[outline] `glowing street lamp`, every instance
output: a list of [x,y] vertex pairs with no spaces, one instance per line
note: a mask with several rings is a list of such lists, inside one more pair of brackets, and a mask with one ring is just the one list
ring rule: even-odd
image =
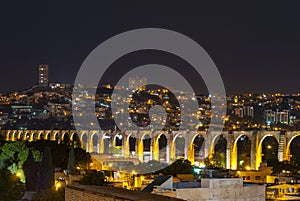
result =
[[22,175],[23,174],[19,171],[18,172],[17,170],[16,175],[19,179]]

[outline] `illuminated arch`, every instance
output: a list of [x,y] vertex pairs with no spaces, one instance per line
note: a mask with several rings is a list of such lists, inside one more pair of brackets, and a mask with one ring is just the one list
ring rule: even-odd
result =
[[[246,136],[251,143],[250,137],[244,133],[243,133],[239,135],[235,140],[233,144],[233,146],[231,154],[231,169],[233,170],[237,170],[238,154],[238,145],[237,147],[238,142],[241,137]],[[251,151],[250,154],[251,156]]]
[[51,140],[51,133],[49,131],[46,135],[45,141],[46,140]]
[[13,140],[13,135],[11,136],[12,131],[11,133],[11,131],[7,131],[6,134],[6,141],[8,141],[12,140],[13,142],[14,138]]
[[209,150],[209,157],[210,159],[213,155],[215,151],[215,146],[219,139],[217,138],[223,135],[222,133],[221,133],[217,135],[213,137],[213,138],[210,145]]
[[[38,137],[37,133],[36,132],[32,132],[30,135],[30,136],[28,140],[31,141],[36,141]],[[26,138],[28,138],[27,135]]]
[[290,147],[292,142],[295,138],[300,136],[300,133],[298,133],[292,137],[287,144],[286,154],[286,158],[289,162],[290,161],[291,155],[291,149],[290,151],[291,148]]
[[[140,139],[136,141],[137,145],[137,153],[138,157],[141,162],[146,162],[151,159],[151,133],[146,132],[144,133],[143,134]],[[150,140],[149,155],[148,152],[148,151],[146,151],[145,150],[145,145],[144,147],[145,140]],[[145,137],[150,136],[147,138]],[[148,153],[144,153],[146,152],[147,152]]]
[[89,152],[95,153],[99,153],[100,149],[99,143],[100,135],[99,137],[97,133],[93,133],[90,138],[91,142],[90,140],[90,148]]
[[25,139],[23,140],[28,141],[29,141],[32,135],[30,132],[25,132]]
[[53,135],[53,141],[55,141],[59,142],[60,141],[60,137],[58,132],[55,132]]
[[82,146],[81,143],[82,142],[80,137],[79,136],[77,132],[72,132],[71,134],[71,138],[70,136],[73,146],[76,147],[81,147]]
[[104,133],[102,136],[100,143],[100,153],[107,154],[111,153],[110,152],[110,143],[111,137],[109,133]]
[[81,143],[82,141],[81,147],[86,150],[88,149],[88,135],[85,133],[84,132],[81,136]]
[[[191,161],[192,164],[194,164],[195,159],[198,158],[198,159],[201,158],[201,155],[204,156],[204,149],[203,150],[204,146],[205,140],[204,136],[200,133],[196,133],[192,138],[190,143],[189,145],[188,156],[188,160]],[[203,140],[200,141],[199,148],[198,146],[196,150],[195,148],[196,143],[195,140],[199,138]],[[201,153],[202,151],[203,153]],[[197,153],[198,152],[200,153]]]
[[271,137],[275,138],[275,139],[277,142],[278,144],[278,141],[276,137],[277,136],[275,136],[272,134],[268,134],[264,135],[261,139],[258,144],[256,155],[256,168],[258,171],[261,161],[262,163],[262,144],[265,138],[267,137]]
[[68,145],[71,141],[70,135],[69,132],[63,132],[61,138],[62,143],[67,144]]
[[44,137],[44,132],[42,131],[40,131],[37,138],[39,140],[43,140],[47,137],[45,135]]
[[23,140],[25,139],[24,135],[26,132],[25,133],[22,129],[22,131],[18,133],[18,135],[17,139],[20,140],[18,139]]
[[124,135],[120,132],[119,132],[114,135],[113,144],[113,151],[112,149],[113,154],[120,155],[124,154],[123,153],[123,147],[124,149],[123,145]]
[[125,147],[121,147],[124,149],[124,157],[128,157],[130,155],[135,155],[135,154],[137,151],[137,142],[138,144],[137,138],[137,134],[133,132],[131,132],[126,136],[125,134],[126,138],[126,139],[124,143]]
[[[177,134],[173,139],[171,145],[172,148],[171,149],[170,153],[172,157],[172,159],[174,158],[176,160],[183,157],[184,159],[185,155],[185,146],[186,140],[184,136],[185,135],[179,134]],[[180,150],[179,149],[177,142],[177,138],[178,139],[183,141],[183,147],[180,147],[184,149]]]
[[[161,159],[164,158],[166,159],[162,160],[166,162],[168,161],[167,145],[168,147],[168,140],[167,136],[163,133],[162,133],[160,134],[159,134],[155,141],[154,152],[153,154],[156,154],[156,159],[154,160],[162,161]],[[160,140],[161,140],[163,136],[166,140],[165,144],[163,145],[161,145]],[[162,156],[165,151],[165,155],[163,158]]]

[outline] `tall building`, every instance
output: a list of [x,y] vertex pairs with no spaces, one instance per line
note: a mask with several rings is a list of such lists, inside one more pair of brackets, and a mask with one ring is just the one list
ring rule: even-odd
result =
[[290,112],[289,110],[284,110],[280,111],[277,109],[276,111],[270,110],[265,110],[264,113],[265,120],[268,125],[275,123],[289,124]]
[[254,107],[252,106],[243,106],[244,117],[245,116],[254,117]]
[[250,117],[254,117],[254,107],[252,106],[242,106],[244,107],[239,107],[234,109],[235,116],[236,114],[239,117],[245,117],[249,116]]
[[49,78],[48,69],[48,65],[40,64],[39,67],[39,85],[45,86],[49,84]]

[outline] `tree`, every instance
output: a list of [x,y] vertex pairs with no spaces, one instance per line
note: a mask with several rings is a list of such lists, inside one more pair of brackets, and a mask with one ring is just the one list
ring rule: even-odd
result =
[[212,155],[212,157],[210,158],[206,158],[205,161],[205,166],[207,167],[214,168],[218,168],[225,169],[226,167],[226,155],[224,153],[216,152]]
[[[70,149],[67,145],[60,143],[59,145],[58,142],[54,141],[38,140],[40,141],[33,141],[28,143],[28,147],[31,148],[35,150],[43,151],[44,147],[48,146],[51,150],[51,153],[53,162],[53,166],[57,168],[57,167],[63,169],[67,169],[68,160]],[[76,167],[77,165],[81,167],[87,167],[90,162],[91,164],[91,161],[90,154],[81,148],[74,148],[75,158],[75,163]]]
[[4,135],[0,135],[0,147],[1,147],[6,143],[5,138],[5,136]]
[[54,169],[52,161],[52,157],[51,152],[49,147],[45,147],[43,153],[39,174],[38,185],[38,189],[39,191],[44,190],[50,189],[50,188],[54,187]]
[[83,168],[89,167],[87,166],[92,162],[90,154],[86,152],[86,151],[81,148],[74,148],[75,158],[75,165]]
[[12,174],[16,174],[18,172],[20,175],[21,182],[25,183],[25,179],[22,168],[23,164],[27,158],[28,156],[28,149],[23,141],[15,141],[13,142],[9,142],[5,143],[3,147],[1,149],[0,159],[1,163],[0,164],[2,169],[8,169]]
[[91,185],[102,186],[104,183],[104,174],[101,172],[93,171],[89,171],[83,178],[79,183],[85,185]]
[[47,189],[49,190],[44,190],[36,193],[33,199],[33,201],[64,201],[65,199],[65,193],[64,189],[57,189],[59,190],[51,189]]
[[38,172],[39,168],[37,163],[35,162],[32,151],[30,149],[27,160],[24,162],[23,167],[25,177],[26,181],[26,190],[29,191],[35,191],[37,187],[38,177]]
[[192,166],[190,161],[186,159],[179,159],[177,160],[169,166],[160,171],[156,172],[159,173],[163,173],[164,175],[168,175],[185,174],[192,174],[193,172],[193,166]]
[[69,174],[75,174],[75,156],[74,149],[73,146],[70,150],[69,154],[68,163],[67,167]]
[[20,182],[19,178],[9,172],[9,171],[0,169],[0,200],[6,201],[11,200],[17,200],[21,199],[23,195],[25,190],[25,185]]

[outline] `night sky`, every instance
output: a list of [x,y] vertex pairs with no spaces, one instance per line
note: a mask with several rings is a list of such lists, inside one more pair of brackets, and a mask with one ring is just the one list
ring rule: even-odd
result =
[[59,1],[55,2],[37,1],[20,1],[12,3],[6,2],[0,5],[0,66],[1,70],[0,79],[0,93],[22,90],[30,87],[38,82],[38,73],[37,68],[40,63],[49,64],[50,70],[50,82],[73,83],[78,70],[86,56],[103,41],[119,33],[133,29],[151,27],[170,29],[184,34],[198,42],[211,56],[218,68],[224,81],[227,93],[264,92],[264,93],[275,92],[291,93],[300,91],[300,2],[289,3],[282,1],[280,5],[273,2],[245,4],[229,3],[215,4],[187,3],[183,0],[180,5],[171,0],[167,3],[133,3],[138,1],[129,1],[125,3],[105,3],[85,1],[74,3],[74,1]]

